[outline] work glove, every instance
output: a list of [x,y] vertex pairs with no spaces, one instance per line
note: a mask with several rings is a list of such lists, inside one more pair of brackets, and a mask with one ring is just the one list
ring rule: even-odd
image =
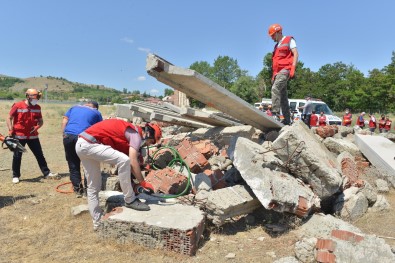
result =
[[134,190],[135,193],[141,193],[150,194],[154,193],[154,188],[152,184],[144,180],[140,183],[135,185]]
[[293,77],[294,79],[295,71],[296,66],[294,65],[293,64],[290,71],[290,75],[288,76],[292,79]]

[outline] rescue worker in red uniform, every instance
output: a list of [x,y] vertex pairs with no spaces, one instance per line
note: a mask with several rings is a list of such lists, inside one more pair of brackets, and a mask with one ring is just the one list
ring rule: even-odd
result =
[[358,118],[356,124],[357,125],[362,129],[365,127],[365,122],[364,118],[365,112],[362,112]]
[[324,126],[328,125],[326,123],[326,115],[325,117],[324,112],[321,111],[320,114],[319,119],[318,117],[319,126]]
[[384,128],[386,123],[386,118],[384,114],[382,114],[380,120],[378,122],[379,132],[382,133],[384,132]]
[[272,116],[273,115],[271,110],[272,106],[270,103],[267,107],[266,113],[268,116]]
[[390,117],[386,116],[386,121],[383,132],[389,132],[391,128],[392,122],[389,118]]
[[369,124],[369,129],[371,133],[371,136],[375,131],[375,130],[377,127],[376,119],[374,115],[371,112],[369,115],[370,119],[369,122],[368,126]]
[[317,127],[318,125],[318,116],[316,115],[314,110],[313,109],[310,119],[310,126],[313,127]]
[[141,211],[151,210],[147,204],[142,202],[136,197],[132,186],[131,173],[143,188],[153,190],[153,186],[148,182],[144,180],[138,159],[141,147],[151,145],[160,141],[162,134],[161,128],[156,124],[147,123],[144,129],[131,123],[117,119],[107,119],[92,125],[79,135],[76,145],[76,152],[84,168],[88,186],[87,191],[88,203],[88,207],[93,220],[93,226],[95,231],[99,225],[103,212],[99,206],[99,197],[98,197],[102,182],[100,166],[101,162],[108,163],[114,165],[118,168],[118,174],[121,187],[124,195],[125,207]]
[[346,109],[345,112],[345,114],[343,116],[343,126],[347,126],[347,127],[351,126],[352,120],[352,115],[350,111],[348,110],[350,109]]
[[288,126],[291,122],[291,117],[287,89],[288,80],[293,78],[295,74],[295,71],[298,60],[298,53],[295,40],[292,36],[283,36],[281,24],[274,24],[269,27],[268,34],[276,44],[272,56],[272,87],[271,91],[272,107],[272,114],[275,119],[279,119],[280,109],[284,116],[283,123]]
[[[13,104],[9,113],[9,116],[6,120],[9,131],[9,135],[18,139],[20,143],[24,146],[27,144],[37,160],[39,167],[45,179],[60,179],[58,174],[52,173],[48,167],[46,160],[44,156],[39,138],[38,129],[43,126],[43,120],[41,111],[41,107],[37,104],[42,94],[36,89],[28,89],[25,94],[26,99],[22,101]],[[22,158],[22,152],[18,151],[14,151],[13,157],[12,168],[13,183],[19,183],[21,175],[20,171]]]

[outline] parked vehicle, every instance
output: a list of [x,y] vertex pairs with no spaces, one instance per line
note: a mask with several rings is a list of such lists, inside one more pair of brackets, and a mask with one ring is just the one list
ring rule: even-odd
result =
[[[342,124],[342,120],[332,112],[332,111],[326,103],[320,100],[316,99],[312,99],[313,109],[315,111],[317,116],[319,115],[321,111],[323,112],[326,117],[327,123],[329,125],[334,125],[332,124],[340,125]],[[303,99],[289,99],[290,108],[292,113],[293,113],[293,119],[294,121],[300,119],[303,111],[303,109],[299,109],[299,107],[301,107],[305,105],[307,100]],[[271,104],[271,100],[266,98],[263,98],[261,103],[255,103],[255,104],[259,104],[258,107],[262,103],[266,103]]]

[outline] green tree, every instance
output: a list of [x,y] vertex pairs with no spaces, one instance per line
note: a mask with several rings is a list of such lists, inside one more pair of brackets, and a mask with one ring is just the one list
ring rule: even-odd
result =
[[213,79],[213,69],[209,63],[205,61],[201,61],[199,62],[194,62],[189,68],[196,71],[197,72],[206,77],[210,79]]
[[174,90],[170,88],[171,89],[165,88],[164,92],[164,96],[170,96],[174,94]]
[[257,102],[258,94],[258,83],[253,77],[249,76],[240,76],[232,86],[230,90],[233,93],[244,100],[250,103],[252,103]]
[[248,73],[245,71],[241,70],[238,64],[237,60],[234,59],[227,56],[218,56],[214,62],[213,69],[213,81],[214,81],[221,86],[229,90],[230,88],[236,80],[242,76],[244,76]]

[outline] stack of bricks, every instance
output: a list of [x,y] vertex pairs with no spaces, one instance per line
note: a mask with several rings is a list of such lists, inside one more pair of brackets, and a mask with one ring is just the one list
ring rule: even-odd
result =
[[182,192],[186,187],[189,179],[182,174],[168,167],[165,168],[160,170],[153,170],[149,172],[145,179],[153,185],[155,192],[160,192],[166,194],[178,194]]
[[347,178],[347,182],[344,186],[344,190],[351,187],[351,186],[362,187],[364,186],[364,181],[360,179],[359,178],[359,172],[356,164],[354,160],[350,158],[346,157],[348,158],[343,158],[341,161],[341,169],[343,176]]
[[187,138],[186,138],[178,145],[176,149],[177,149],[181,157],[193,173],[199,173],[206,169],[210,168],[210,166],[206,157],[200,152],[198,148],[193,145],[191,141]]
[[330,125],[328,126],[321,126],[317,127],[316,132],[321,138],[333,137],[338,131],[338,127],[335,125]]

